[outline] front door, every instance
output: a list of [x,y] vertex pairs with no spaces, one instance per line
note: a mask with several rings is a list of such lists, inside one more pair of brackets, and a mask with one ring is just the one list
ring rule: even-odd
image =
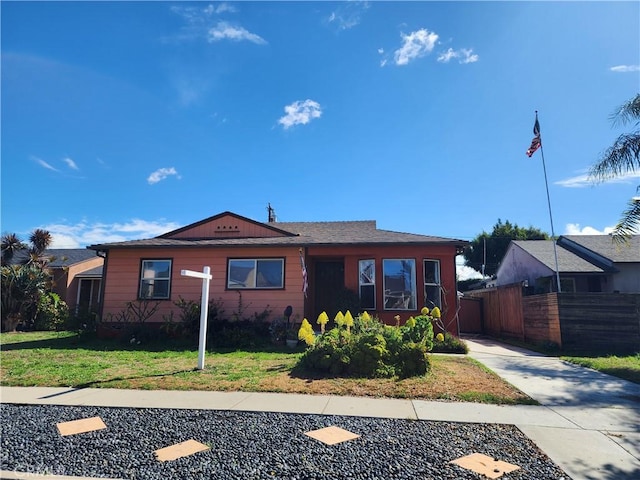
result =
[[315,324],[315,320],[321,312],[325,311],[329,316],[331,322],[339,309],[340,299],[345,287],[344,276],[344,260],[316,260],[314,267],[315,274],[314,277],[314,314],[312,324]]

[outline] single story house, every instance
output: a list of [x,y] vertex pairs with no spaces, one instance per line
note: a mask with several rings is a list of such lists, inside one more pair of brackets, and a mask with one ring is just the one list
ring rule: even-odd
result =
[[181,275],[182,270],[202,271],[206,265],[211,270],[210,299],[223,302],[225,314],[242,313],[243,318],[269,310],[272,318],[281,317],[288,306],[292,307],[292,321],[301,322],[305,317],[314,325],[318,315],[324,310],[332,318],[345,304],[345,298],[355,299],[361,309],[377,316],[387,323],[395,323],[394,316],[400,315],[403,322],[411,315],[418,315],[422,306],[440,306],[449,329],[456,334],[457,291],[455,257],[468,242],[455,239],[390,231],[378,229],[375,221],[303,222],[276,222],[274,216],[264,223],[227,211],[153,238],[87,246],[105,259],[100,315],[103,322],[123,311],[128,302],[139,300],[158,302],[159,308],[149,322],[162,322],[169,312],[179,313],[173,304],[180,299],[200,302],[202,283],[199,279]]
[[[52,278],[52,291],[58,294],[67,305],[71,314],[77,313],[82,310],[97,312],[101,288],[104,258],[95,255],[93,251],[82,248],[75,249],[46,249],[41,256],[47,259],[47,266]],[[14,265],[25,263],[29,260],[29,254],[26,249],[16,253],[9,262]]]
[[511,241],[498,269],[496,282],[497,286],[519,283],[525,283],[534,293],[543,293],[557,290],[555,255],[557,252],[558,266],[562,292],[640,293],[640,235],[633,235],[627,243],[617,243],[608,235],[567,235],[557,238],[555,254],[552,240]]
[[86,311],[97,312],[99,308],[99,302],[101,289],[104,259],[93,252],[86,249],[50,249],[45,251],[45,255],[51,255],[52,260],[48,266],[52,273],[54,284],[52,288],[67,304],[71,314]]

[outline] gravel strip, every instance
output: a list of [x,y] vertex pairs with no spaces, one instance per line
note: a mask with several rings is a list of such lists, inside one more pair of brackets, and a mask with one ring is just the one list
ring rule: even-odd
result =
[[[476,479],[485,477],[449,463],[457,458],[477,452],[517,465],[522,469],[503,475],[501,479],[561,480],[570,479],[517,428],[510,425],[443,422],[335,416],[200,410],[149,409],[1,404],[0,408],[1,470],[31,473],[149,480],[154,479],[277,479],[298,480],[375,479],[384,480],[407,479]],[[205,444],[212,449],[172,461],[160,462],[154,456],[154,450],[192,439]],[[94,416],[101,417],[108,429],[62,437],[55,424]],[[330,446],[309,437],[303,433],[330,426],[336,426],[357,434],[361,438]]]

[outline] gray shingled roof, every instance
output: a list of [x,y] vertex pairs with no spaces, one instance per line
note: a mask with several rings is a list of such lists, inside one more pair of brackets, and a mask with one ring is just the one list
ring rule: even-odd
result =
[[[76,264],[96,257],[96,252],[85,248],[80,249],[48,249],[44,251],[43,256],[52,258],[53,260],[47,266],[51,268],[59,268]],[[29,259],[29,253],[26,249],[17,252],[12,258],[10,263],[14,265],[20,264]]]
[[180,247],[190,248],[197,247],[254,246],[298,246],[325,245],[400,244],[449,244],[459,246],[467,245],[467,241],[441,237],[389,231],[377,229],[374,221],[346,221],[342,222],[277,222],[269,225],[275,226],[279,229],[296,234],[295,236],[281,237],[247,238],[179,239],[156,238],[94,245],[87,247],[94,250],[104,250],[116,248]]
[[98,266],[80,273],[76,274],[76,278],[98,278],[102,277],[103,270],[103,266]]
[[[552,240],[522,240],[512,242],[538,260],[550,269],[556,271],[554,251]],[[559,246],[557,246],[558,263],[558,267],[561,273],[604,273],[604,270],[592,264]]]
[[49,249],[45,250],[44,255],[53,257],[54,259],[49,263],[49,267],[55,268],[58,267],[70,266],[96,257],[96,252],[85,248],[81,249]]
[[614,241],[610,235],[565,235],[560,238],[565,238],[582,246],[610,260],[615,263],[640,263],[640,235],[635,235],[630,238],[628,243],[621,244]]

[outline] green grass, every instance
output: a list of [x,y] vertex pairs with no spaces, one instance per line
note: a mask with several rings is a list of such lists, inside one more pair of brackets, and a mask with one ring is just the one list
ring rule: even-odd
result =
[[0,333],[0,384],[6,386],[31,386],[181,390],[250,391],[361,396],[435,400],[468,401],[503,404],[533,403],[531,399],[479,364],[464,355],[431,355],[431,370],[427,375],[405,379],[383,378],[377,379],[336,377],[302,371],[296,366],[303,349],[291,350],[283,346],[269,346],[261,351],[207,351],[205,358],[205,368],[197,371],[197,346],[176,340],[151,342],[135,345],[111,339],[105,340],[83,337],[67,332]]
[[626,356],[588,356],[584,357],[570,356],[561,356],[562,359],[572,363],[597,370],[601,372],[631,381],[640,384],[640,354]]

